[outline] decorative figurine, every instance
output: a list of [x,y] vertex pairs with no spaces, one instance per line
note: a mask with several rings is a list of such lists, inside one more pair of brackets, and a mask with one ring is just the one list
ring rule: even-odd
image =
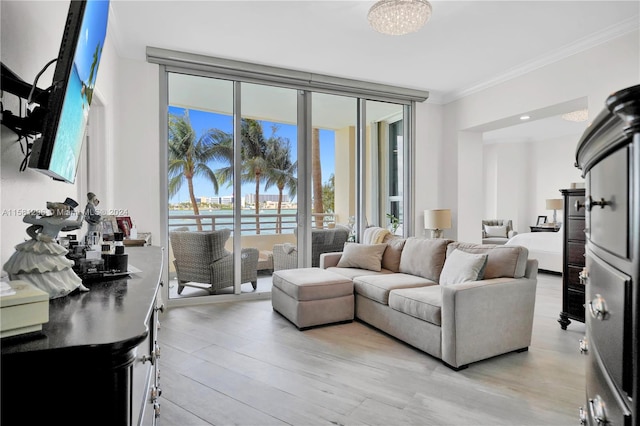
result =
[[55,239],[60,231],[72,231],[82,227],[83,215],[79,214],[75,220],[70,218],[73,209],[78,206],[77,202],[68,198],[63,202],[47,202],[46,207],[51,211],[52,215],[44,216],[34,213],[24,216],[23,222],[33,224],[25,230],[32,239],[16,245],[16,250],[2,268],[9,274],[11,280],[23,280],[48,293],[51,299],[65,296],[77,289],[81,291],[90,291],[83,285],[81,280],[72,269],[74,262],[66,257],[68,250],[56,243]]
[[89,192],[87,195],[88,200],[84,212],[84,220],[88,223],[88,227],[87,236],[93,236],[95,231],[100,235],[102,230],[101,221],[101,216],[97,214],[96,208],[100,201],[93,192]]

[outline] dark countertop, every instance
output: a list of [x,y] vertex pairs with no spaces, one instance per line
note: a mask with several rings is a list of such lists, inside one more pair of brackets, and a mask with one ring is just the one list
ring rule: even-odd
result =
[[130,247],[126,249],[129,264],[141,270],[126,277],[107,281],[101,281],[85,284],[91,290],[87,292],[75,292],[70,295],[49,301],[49,322],[44,324],[41,332],[6,338],[1,341],[1,352],[3,356],[18,353],[23,354],[42,355],[80,349],[87,355],[96,356],[113,356],[114,352],[119,353],[127,352],[144,340],[149,332],[147,323],[161,276],[163,259],[163,250],[159,247]]

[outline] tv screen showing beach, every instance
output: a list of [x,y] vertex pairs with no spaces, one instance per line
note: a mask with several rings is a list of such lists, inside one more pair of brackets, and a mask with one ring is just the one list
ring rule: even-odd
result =
[[85,10],[76,46],[72,67],[68,77],[53,148],[49,165],[50,172],[69,182],[74,182],[91,103],[101,55],[106,35],[109,1],[88,1]]

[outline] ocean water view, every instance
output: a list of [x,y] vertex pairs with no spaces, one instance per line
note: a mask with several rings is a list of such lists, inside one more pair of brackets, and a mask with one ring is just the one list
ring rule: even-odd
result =
[[[211,230],[227,228],[232,230],[234,210],[220,210],[204,208],[200,210],[200,217],[202,224],[204,230]],[[191,231],[197,230],[196,221],[193,210],[169,210],[169,229],[172,230],[185,227]],[[263,209],[258,216],[259,220],[261,234],[276,234],[278,214],[276,209]],[[241,227],[242,231],[242,235],[249,235],[256,234],[256,215],[254,209],[241,209],[242,224]],[[297,209],[284,209],[280,212],[282,229],[281,233],[293,233],[296,226]]]

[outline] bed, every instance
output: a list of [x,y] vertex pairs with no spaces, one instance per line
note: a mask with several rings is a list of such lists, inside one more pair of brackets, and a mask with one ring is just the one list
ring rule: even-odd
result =
[[520,233],[511,238],[505,245],[517,245],[526,247],[529,251],[529,258],[538,260],[539,263],[538,270],[561,274],[563,269],[563,230],[561,229],[557,232],[542,232]]

